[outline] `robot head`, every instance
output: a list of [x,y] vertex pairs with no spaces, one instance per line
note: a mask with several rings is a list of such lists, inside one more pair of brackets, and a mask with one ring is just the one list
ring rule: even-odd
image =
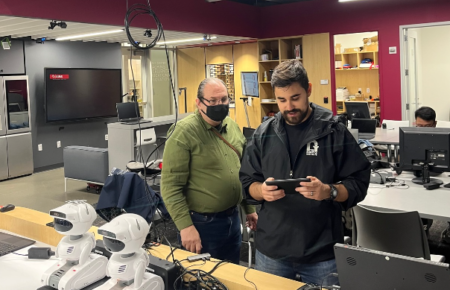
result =
[[126,213],[128,214],[123,214],[115,218],[110,222],[102,226],[98,230],[98,234],[103,235],[103,239],[105,247],[110,252],[122,254],[128,254],[136,252],[141,248],[150,229],[150,226],[144,218],[136,214]]
[[50,211],[50,216],[54,217],[54,227],[57,232],[64,235],[82,235],[88,231],[97,217],[97,214],[94,208],[89,204],[84,201],[78,200],[73,201],[68,201],[65,205],[61,206]]

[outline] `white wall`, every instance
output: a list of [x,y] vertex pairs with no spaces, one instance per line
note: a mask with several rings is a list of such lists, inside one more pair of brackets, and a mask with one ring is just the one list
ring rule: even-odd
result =
[[437,120],[449,121],[450,109],[450,97],[448,92],[450,83],[450,25],[445,26],[439,26],[414,29],[417,33],[417,58],[418,86],[418,94],[420,105],[432,107],[436,112],[437,116]]
[[334,45],[339,44],[337,43],[341,44],[342,49],[343,48],[348,48],[359,47],[364,45],[363,39],[372,37],[378,35],[378,32],[367,32],[363,33],[359,33],[345,34],[335,35],[334,38]]

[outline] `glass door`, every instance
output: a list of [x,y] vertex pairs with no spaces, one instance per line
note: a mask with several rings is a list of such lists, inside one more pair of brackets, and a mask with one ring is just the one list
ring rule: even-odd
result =
[[5,106],[6,106],[5,110],[7,119],[6,123],[7,129],[8,134],[14,133],[29,132],[30,130],[29,102],[28,83],[28,78],[25,76],[20,76],[16,77],[4,77],[4,91],[6,102]]

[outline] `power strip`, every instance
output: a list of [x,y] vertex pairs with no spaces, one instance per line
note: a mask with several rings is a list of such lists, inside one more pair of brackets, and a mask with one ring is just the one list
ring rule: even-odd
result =
[[149,255],[150,259],[150,262],[145,270],[148,272],[159,276],[164,280],[165,290],[175,290],[173,285],[175,281],[180,274],[180,270],[174,263]]

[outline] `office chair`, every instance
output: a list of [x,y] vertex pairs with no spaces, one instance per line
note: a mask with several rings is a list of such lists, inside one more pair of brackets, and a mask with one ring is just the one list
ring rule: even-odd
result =
[[238,206],[241,224],[242,242],[243,243],[247,243],[248,245],[248,267],[251,267],[252,263],[252,243],[254,243],[254,233],[250,228],[246,226],[246,216],[245,212],[241,206]]
[[441,121],[437,120],[437,122],[436,127],[439,128],[450,128],[450,122],[448,121]]
[[[382,124],[385,124],[387,130],[388,129],[393,129],[397,130],[401,127],[410,127],[409,121],[405,121],[387,120],[383,120]],[[384,126],[383,127],[384,129]]]
[[401,255],[430,260],[437,262],[443,262],[446,257],[438,255],[430,255],[428,242],[418,211],[408,212],[385,211],[383,212],[374,210],[358,205],[353,208],[354,222],[352,236],[353,245],[375,250],[388,252]]

